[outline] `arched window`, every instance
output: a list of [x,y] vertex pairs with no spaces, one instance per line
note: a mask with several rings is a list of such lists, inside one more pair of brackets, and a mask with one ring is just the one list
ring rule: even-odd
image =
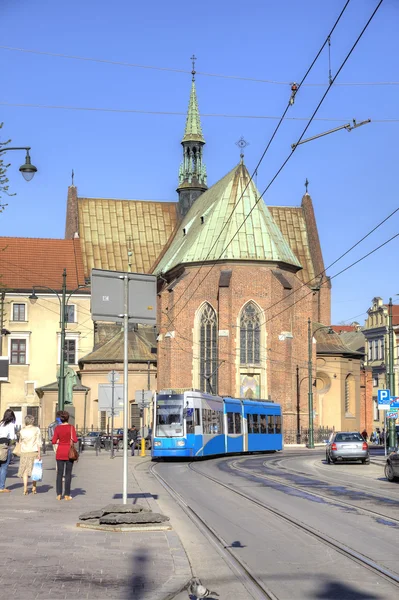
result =
[[200,387],[201,391],[217,394],[217,321],[216,314],[213,308],[207,302],[202,309],[199,321],[200,329]]
[[355,416],[356,412],[355,384],[355,379],[353,375],[349,373],[345,380],[345,413],[348,415]]
[[245,306],[242,312],[240,322],[240,364],[260,364],[260,322],[259,311],[252,302]]

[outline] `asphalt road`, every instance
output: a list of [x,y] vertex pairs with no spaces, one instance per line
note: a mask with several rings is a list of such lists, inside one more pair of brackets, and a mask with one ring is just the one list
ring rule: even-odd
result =
[[[159,473],[201,518],[220,535],[232,551],[278,600],[293,599],[364,600],[395,599],[399,597],[399,586],[360,561],[355,560],[335,547],[334,542],[356,553],[399,577],[399,562],[397,557],[399,521],[399,484],[386,482],[382,465],[342,464],[326,465],[324,451],[296,449],[268,455],[237,456],[190,463],[160,463],[155,467]],[[255,505],[248,498],[252,498],[266,506]]]

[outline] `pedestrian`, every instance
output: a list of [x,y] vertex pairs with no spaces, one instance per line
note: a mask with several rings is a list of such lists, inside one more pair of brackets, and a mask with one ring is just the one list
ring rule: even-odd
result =
[[[41,453],[42,437],[39,427],[34,426],[34,417],[28,414],[25,418],[25,426],[20,431],[20,435],[19,440],[21,444],[21,450],[18,477],[23,478],[24,489],[23,494],[28,496],[28,478],[32,476],[32,471],[34,462],[36,459],[41,460]],[[32,493],[37,494],[37,481],[32,481]]]
[[[57,411],[55,421],[51,423],[48,427],[48,437],[49,441],[51,441],[53,437],[54,433],[56,427],[61,424],[60,413],[62,411]],[[56,454],[57,446],[56,444],[53,444],[53,449],[55,454]]]
[[10,442],[16,439],[15,426],[16,418],[14,413],[11,409],[7,409],[4,413],[3,419],[0,422],[0,493],[8,493],[12,491],[8,489],[5,486],[8,468],[11,458],[12,452],[10,446]]
[[133,425],[133,426],[128,432],[128,437],[129,443],[131,447],[131,456],[134,456],[134,450],[137,442],[138,436],[138,432],[137,428]]
[[68,423],[70,416],[67,411],[59,411],[59,417],[62,423],[56,427],[52,439],[52,444],[58,444],[56,453],[57,469],[56,488],[57,500],[62,500],[63,477],[65,477],[65,489],[64,500],[68,501],[72,500],[71,494],[71,485],[73,461],[69,459],[69,451],[72,443],[78,443],[75,427]]
[[368,435],[366,430],[364,429],[362,433],[362,436],[367,443],[368,437]]

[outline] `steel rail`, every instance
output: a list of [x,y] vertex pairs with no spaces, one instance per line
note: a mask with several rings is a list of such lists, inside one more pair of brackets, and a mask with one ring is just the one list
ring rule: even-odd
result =
[[367,557],[332,538],[318,531],[312,527],[292,517],[277,509],[273,508],[241,491],[236,490],[213,477],[202,472],[196,469],[191,462],[188,466],[191,470],[223,487],[237,495],[262,508],[273,515],[290,524],[296,528],[305,532],[325,545],[330,547],[346,557],[374,573],[399,588],[399,576],[380,565]]
[[250,571],[245,563],[235,556],[228,544],[194,509],[187,504],[181,496],[156,470],[157,465],[152,464],[150,468],[151,472],[201,532],[212,544],[235,574],[240,582],[243,584],[254,600],[278,600],[278,598]]
[[[281,478],[275,477],[270,475],[257,473],[241,466],[237,466],[238,461],[234,461],[231,466],[232,469],[246,473],[256,477],[275,482],[282,486],[299,490],[304,491],[309,495],[319,498],[327,500],[334,504],[357,509],[359,511],[367,514],[371,514],[372,516],[387,519],[399,525],[399,519],[374,511],[373,510],[356,505],[343,500],[337,499],[322,493],[311,491],[304,485],[300,485],[285,481],[281,481]],[[263,465],[268,464],[264,462]]]

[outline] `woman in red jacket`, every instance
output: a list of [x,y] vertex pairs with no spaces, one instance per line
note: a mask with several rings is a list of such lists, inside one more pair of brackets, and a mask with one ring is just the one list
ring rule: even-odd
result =
[[70,494],[73,462],[69,458],[69,450],[71,446],[71,439],[74,443],[78,442],[75,427],[68,423],[70,415],[67,411],[61,411],[56,415],[58,415],[62,423],[55,428],[52,440],[52,444],[58,444],[56,453],[57,469],[56,491],[57,495],[57,500],[61,500],[62,496],[62,486],[63,476],[65,479],[65,494],[64,499],[68,501],[73,499]]

